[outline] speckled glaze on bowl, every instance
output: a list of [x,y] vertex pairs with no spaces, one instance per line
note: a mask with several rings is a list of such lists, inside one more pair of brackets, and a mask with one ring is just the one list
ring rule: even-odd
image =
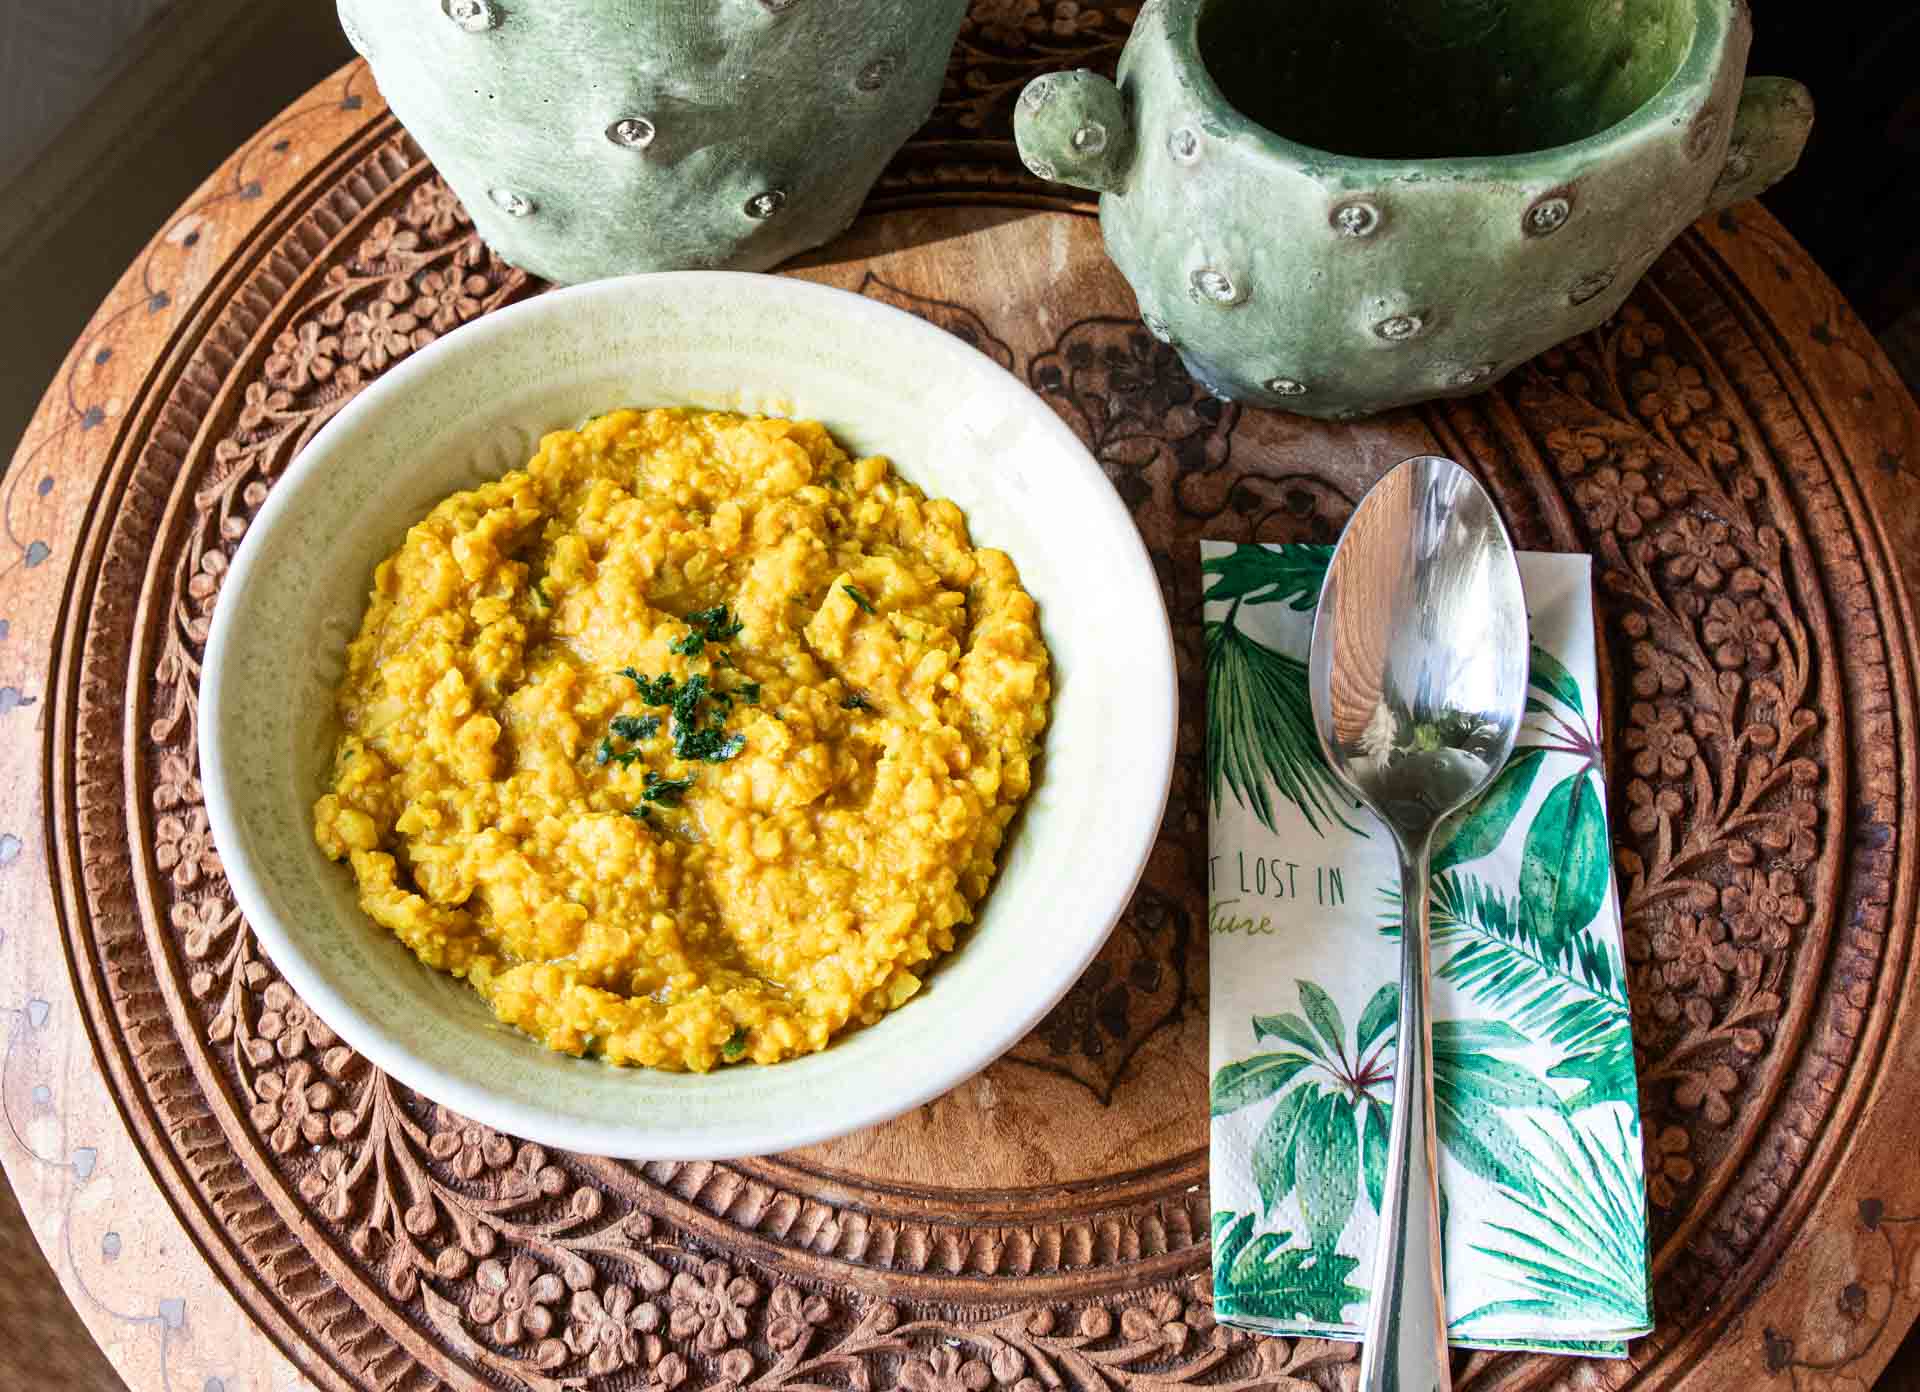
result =
[[[239,904],[280,971],[327,1023],[373,1063],[424,1095],[509,1133],[563,1148],[625,1157],[722,1158],[810,1144],[890,1118],[957,1085],[1023,1037],[1071,985],[1107,937],[1136,884],[1166,805],[1176,714],[1173,653],[1163,600],[1141,539],[1095,461],[1046,405],[989,359],[928,323],[863,297],[794,280],[697,271],[632,277],[557,291],[474,322],[381,377],[317,435],[270,495],[236,557],[213,622],[201,688],[201,762],[212,827]],[[350,875],[326,860],[311,839],[311,804],[321,789],[336,729],[331,699],[378,560],[445,494],[524,464],[541,434],[618,405],[679,404],[820,418],[852,452],[889,454],[907,479],[962,506],[978,542],[1008,551],[1037,601],[1055,665],[1052,717],[1035,787],[973,930],[909,1005],[810,1058],[696,1076],[617,1068],[555,1054],[501,1025],[465,984],[427,968],[357,909]]]

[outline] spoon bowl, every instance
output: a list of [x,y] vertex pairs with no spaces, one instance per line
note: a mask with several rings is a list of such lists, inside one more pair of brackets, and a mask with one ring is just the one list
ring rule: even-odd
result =
[[1361,1392],[1443,1392],[1449,1385],[1432,1095],[1428,904],[1431,854],[1439,827],[1489,785],[1511,753],[1525,712],[1530,645],[1526,609],[1513,547],[1489,495],[1464,468],[1439,456],[1419,456],[1395,466],[1361,501],[1336,547],[1317,606],[1308,666],[1317,735],[1329,766],[1390,829],[1400,858],[1403,922],[1398,1048],[1380,1232],[1362,1365]]

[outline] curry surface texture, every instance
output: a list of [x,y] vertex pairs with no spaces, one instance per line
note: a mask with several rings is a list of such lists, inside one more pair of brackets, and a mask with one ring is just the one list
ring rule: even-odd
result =
[[987,890],[1007,827],[1026,795],[1047,716],[1050,668],[1033,603],[1006,554],[972,546],[961,510],[898,479],[884,458],[851,459],[818,423],[677,410],[619,411],[545,438],[527,468],[444,500],[382,564],[337,697],[342,726],[330,787],[315,806],[315,838],[328,855],[350,862],[364,910],[430,965],[466,979],[502,1019],[561,1051],[662,1068],[702,1070],[739,1059],[768,1063],[824,1048],[844,1027],[872,1022],[910,998]]

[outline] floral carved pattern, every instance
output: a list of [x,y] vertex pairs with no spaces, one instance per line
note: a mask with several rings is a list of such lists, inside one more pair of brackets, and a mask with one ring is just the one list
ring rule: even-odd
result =
[[[414,1096],[354,1055],[278,976],[234,907],[207,825],[195,754],[196,689],[207,626],[237,543],[294,453],[357,389],[460,323],[538,288],[480,248],[461,208],[388,123],[268,240],[146,430],[131,439],[96,518],[100,574],[77,579],[77,669],[58,699],[77,733],[51,755],[79,865],[66,916],[76,958],[100,964],[99,1036],[120,1052],[156,1167],[251,1310],[309,1353],[325,1386],[808,1392],[1153,1392],[1177,1386],[1349,1392],[1356,1371],[1350,1346],[1247,1338],[1213,1324],[1205,1286],[1205,1188],[1192,1155],[1123,1174],[1093,1172],[931,1220],[901,1217],[885,1184],[810,1184],[797,1167],[610,1163],[505,1137]],[[1595,554],[1609,690],[1606,723],[1658,1255],[1662,1328],[1639,1359],[1646,1379],[1672,1381],[1663,1352],[1756,1276],[1755,1261],[1836,1110],[1890,935],[1887,884],[1903,848],[1888,768],[1911,730],[1856,694],[1889,688],[1885,627],[1845,508],[1811,501],[1844,465],[1796,427],[1785,388],[1725,306],[1739,296],[1692,244],[1668,256],[1619,317],[1490,393],[1380,425],[1399,453],[1437,441],[1490,477],[1523,545],[1576,545]],[[1185,710],[1167,822],[1135,901],[1094,967],[995,1076],[1040,1078],[1126,1134],[1157,1121],[1141,1060],[1192,1042],[1207,993],[1197,539],[1331,540],[1369,474],[1302,447],[1297,423],[1211,399],[1134,319],[1116,277],[1042,329],[977,287],[853,268],[843,282],[954,330],[1028,382],[1089,445],[1142,529],[1173,615]],[[998,140],[1017,83],[1040,68],[1112,61],[1129,7],[980,1],[963,35],[959,86],[893,179],[949,179],[956,142]],[[1623,1368],[1482,1358],[1462,1370],[1480,1387],[1617,1381]],[[1778,1367],[1808,1373],[1821,1356],[1786,1332]],[[133,690],[138,748],[123,757],[123,699]],[[913,1200],[936,1212],[945,1192],[930,1185]],[[982,153],[967,178],[1007,161]]]

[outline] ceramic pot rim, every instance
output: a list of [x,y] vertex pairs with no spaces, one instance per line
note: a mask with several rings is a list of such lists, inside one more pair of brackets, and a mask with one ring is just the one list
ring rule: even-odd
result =
[[1309,165],[1322,174],[1355,174],[1372,183],[1396,176],[1407,179],[1524,179],[1557,174],[1568,158],[1601,157],[1632,144],[1640,135],[1678,115],[1690,116],[1706,105],[1728,42],[1737,31],[1740,0],[1692,0],[1696,20],[1688,48],[1665,84],[1621,120],[1580,140],[1507,155],[1384,159],[1343,154],[1294,141],[1245,115],[1222,91],[1201,55],[1198,31],[1202,12],[1219,0],[1163,0],[1153,15],[1180,78],[1207,106],[1229,135],[1248,137],[1264,151],[1293,163]]

